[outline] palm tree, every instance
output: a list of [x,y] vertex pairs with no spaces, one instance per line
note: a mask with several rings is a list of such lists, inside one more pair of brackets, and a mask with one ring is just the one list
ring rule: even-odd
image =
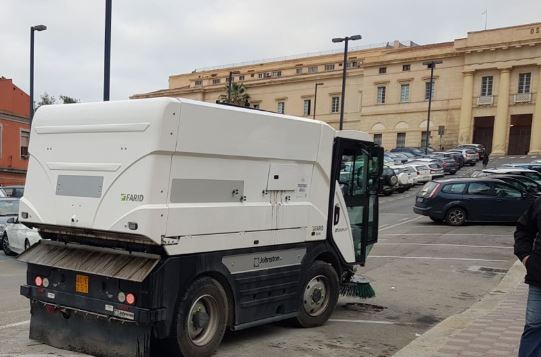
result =
[[229,97],[227,93],[229,91],[229,87],[227,84],[225,88],[226,89],[226,94],[221,94],[218,99],[220,102],[237,105],[242,106],[249,106],[249,102],[250,98],[249,94],[247,93],[247,89],[243,83],[237,83],[233,82],[231,85],[231,91]]

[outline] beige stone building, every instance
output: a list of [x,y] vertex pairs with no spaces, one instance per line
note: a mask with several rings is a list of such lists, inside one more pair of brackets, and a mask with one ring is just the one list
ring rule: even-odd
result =
[[[530,24],[468,33],[466,37],[449,42],[424,45],[396,42],[364,49],[354,48],[349,52],[344,117],[344,127],[370,132],[387,150],[397,146],[421,146],[426,132],[430,72],[422,62],[441,59],[434,72],[433,98],[430,131],[430,142],[433,147],[450,147],[460,143],[482,143],[489,147],[494,155],[515,154],[541,154],[541,23]],[[170,76],[168,89],[135,95],[131,98],[166,96],[183,97],[212,102],[225,92],[228,77],[233,71],[233,81],[244,83],[251,98],[250,105],[255,108],[304,117],[315,118],[337,126],[339,119],[343,53],[339,50],[332,53],[325,53],[211,68]],[[315,98],[316,83],[320,83]]]

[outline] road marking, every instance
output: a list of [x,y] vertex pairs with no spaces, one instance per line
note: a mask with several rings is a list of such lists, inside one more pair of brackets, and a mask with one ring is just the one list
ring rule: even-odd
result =
[[527,157],[525,156],[521,156],[520,159],[525,159]]
[[368,320],[357,320],[339,319],[330,319],[327,321],[332,322],[340,322],[353,323],[372,324],[378,324],[391,325],[395,325],[395,323],[393,322],[388,321]]
[[379,231],[380,232],[384,230],[390,229],[403,224],[413,222],[418,220],[424,217],[421,216],[419,217],[418,217],[406,220],[399,223],[397,223],[393,225],[388,226],[384,228],[380,228]]
[[388,226],[388,224],[384,224],[379,226],[381,227],[379,228],[383,228],[387,226]]
[[410,242],[406,243],[400,242],[396,242],[398,243],[377,243],[378,247],[380,245],[410,245],[431,246],[447,246],[458,247],[479,248],[501,249],[514,249],[514,247],[510,246],[509,247],[501,246],[497,246],[475,245],[458,244],[438,243],[418,243]]
[[9,324],[0,326],[0,330],[3,329],[14,327],[25,325],[30,323],[30,320],[26,320],[21,322]]
[[496,262],[505,262],[509,260],[506,260],[489,259],[473,258],[462,258],[448,257],[450,258],[444,257],[427,257],[405,256],[381,256],[371,255],[368,257],[373,258],[389,258],[410,259],[417,259],[438,260],[448,260],[469,261],[475,261]]
[[409,219],[409,217],[405,217],[405,218],[400,219],[401,222]]

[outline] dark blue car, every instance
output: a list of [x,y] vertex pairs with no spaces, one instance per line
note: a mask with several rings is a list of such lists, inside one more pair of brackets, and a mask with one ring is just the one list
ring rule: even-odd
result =
[[526,191],[522,191],[515,187],[498,179],[482,177],[482,178],[443,179],[427,182],[417,195],[415,205],[413,209],[415,213],[428,216],[434,221],[456,226],[462,225],[468,222],[515,222],[534,200],[536,196]]

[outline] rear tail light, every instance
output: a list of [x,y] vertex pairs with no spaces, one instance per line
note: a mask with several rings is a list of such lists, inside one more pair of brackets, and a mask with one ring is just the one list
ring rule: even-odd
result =
[[126,303],[130,305],[133,305],[135,302],[135,295],[131,293],[127,293],[129,294],[126,294]]
[[47,288],[48,287],[50,283],[48,279],[49,278],[43,278],[42,283],[43,287]]
[[124,292],[119,292],[117,296],[117,298],[120,303],[124,303],[126,300],[126,296]]
[[43,284],[43,280],[41,276],[36,276],[34,280],[35,285],[39,287],[41,287]]
[[427,198],[433,198],[439,191],[441,186],[442,185],[438,183],[436,187],[435,187]]

